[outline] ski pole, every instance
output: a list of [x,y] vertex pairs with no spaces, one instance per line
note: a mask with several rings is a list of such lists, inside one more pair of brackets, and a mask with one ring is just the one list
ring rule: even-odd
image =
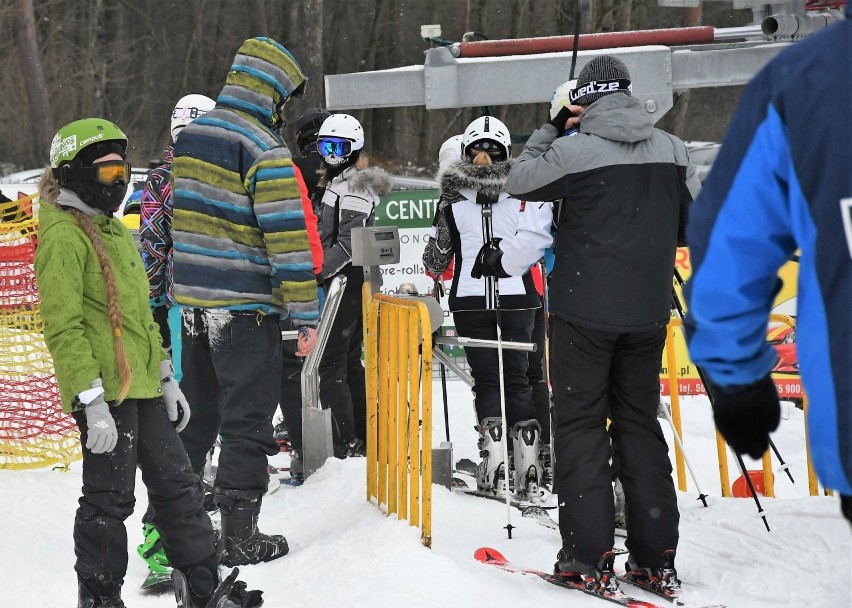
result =
[[[766,520],[765,513],[755,492],[750,478],[745,471],[745,466],[740,455],[734,451],[738,464],[747,483],[750,489],[758,510],[758,514],[763,520],[767,530],[770,531],[768,521]],[[702,368],[696,365],[696,369],[700,379],[705,388],[712,408],[715,400],[712,389]],[[684,308],[676,291],[673,285],[672,290],[672,299],[682,323],[685,316]],[[674,274],[678,283],[682,288],[684,284],[679,271],[675,267]]]
[[779,461],[780,465],[780,469],[784,471],[790,479],[791,483],[795,483],[795,482],[789,469],[789,465],[786,464],[778,449],[770,437],[769,440],[769,444]]
[[702,502],[704,507],[709,507],[706,501],[707,495],[701,491],[697,478],[695,475],[685,451],[682,441],[680,438],[667,406],[665,404],[661,404],[665,417],[671,427],[674,439],[683,456],[691,477],[699,493],[698,499]]
[[763,509],[758,498],[752,481],[750,476],[746,470],[742,458],[736,451],[731,448],[731,451],[734,455],[742,475],[745,480],[757,506],[758,514],[761,518],[768,532],[771,531]]
[[[504,366],[502,344],[501,315],[499,297],[499,278],[488,276],[486,280],[486,288],[488,292],[492,293],[495,312],[497,344],[499,387],[502,424],[503,464],[503,470],[505,486],[505,501],[507,512],[507,524],[505,528],[508,534],[508,538],[512,540],[512,531],[514,527],[511,522],[511,504],[508,462],[508,442],[506,405],[504,379]],[[482,215],[484,244],[490,242],[492,237],[492,211],[490,202],[482,205]]]
[[[778,448],[770,437],[769,440],[769,444],[779,461],[781,470],[785,472],[792,483],[795,483],[792,475]],[[684,315],[682,305],[680,302],[676,292],[673,287],[673,297],[678,309],[678,312],[682,320]],[[683,289],[684,285],[684,281],[679,271],[675,267],[674,274],[679,286]],[[702,381],[707,387],[707,385],[703,377]],[[793,261],[798,261],[797,258]],[[699,369],[699,376],[701,373]]]
[[450,433],[448,409],[448,404],[447,385],[445,365],[441,362],[440,370],[441,376],[442,393],[445,424],[445,433],[447,442],[450,442]]

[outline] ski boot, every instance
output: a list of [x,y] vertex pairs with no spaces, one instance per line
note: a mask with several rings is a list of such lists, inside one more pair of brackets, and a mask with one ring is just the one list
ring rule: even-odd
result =
[[476,474],[477,490],[484,492],[488,492],[504,497],[509,490],[509,485],[506,479],[506,469],[504,465],[503,442],[503,431],[501,418],[491,417],[482,420],[480,425],[476,427],[480,434],[478,441],[479,454],[482,460],[477,466]]
[[160,539],[159,532],[153,524],[149,523],[143,523],[143,535],[144,539],[137,549],[138,554],[145,560],[148,566],[148,574],[146,579],[142,585],[142,589],[147,589],[161,583],[170,581],[172,569]]
[[539,459],[542,467],[541,478],[540,482],[542,486],[553,492],[554,474],[552,449],[549,443],[540,443]]
[[303,461],[302,462],[300,451],[293,449],[290,454],[291,458],[290,463],[290,476],[289,485],[298,486],[303,484],[305,480]]
[[257,608],[263,604],[262,591],[254,590],[248,591],[245,582],[237,580],[240,568],[234,568],[227,578],[220,582],[216,555],[214,555],[198,564],[184,568],[173,570],[172,579],[177,606],[181,608]]
[[624,491],[620,479],[616,478],[614,482],[614,497],[615,519],[615,527],[626,530],[627,526],[626,505]]
[[647,568],[639,567],[630,556],[625,564],[626,578],[636,584],[668,598],[677,598],[681,592],[681,582],[677,577],[677,572],[674,566],[675,550],[665,550],[659,566],[655,568]]
[[222,563],[229,567],[253,564],[275,560],[287,554],[289,550],[288,544],[284,536],[262,534],[256,526],[261,506],[261,496],[239,491],[226,491],[216,494],[216,500],[220,507],[222,518],[222,533],[224,540],[224,549],[222,555]]
[[595,568],[570,556],[564,548],[559,551],[554,568],[554,574],[575,585],[584,587],[587,591],[598,594],[611,594],[619,592],[619,586],[614,571],[614,560],[615,554],[612,550],[605,552]]
[[364,442],[359,439],[355,438],[349,441],[336,444],[333,448],[334,456],[339,459],[343,459],[355,457],[366,457],[366,446]]
[[528,501],[535,504],[541,502],[541,493],[540,489],[542,468],[540,460],[540,425],[535,419],[515,423],[511,433],[513,443],[514,485],[514,491],[517,499]]
[[78,608],[127,608],[121,598],[121,588],[123,584],[123,580],[97,579],[83,579],[78,576]]

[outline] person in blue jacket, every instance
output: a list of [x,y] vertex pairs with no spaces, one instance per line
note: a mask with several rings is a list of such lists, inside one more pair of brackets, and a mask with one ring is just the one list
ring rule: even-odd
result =
[[802,380],[809,398],[808,427],[812,460],[822,484],[841,493],[843,514],[852,522],[852,312],[852,129],[848,120],[852,103],[852,11],[847,4],[845,20],[791,46],[767,65],[746,87],[719,154],[689,217],[687,236],[695,271],[686,288],[689,311],[685,319],[690,358],[705,371],[711,390],[716,426],[734,450],[758,459],[768,448],[769,434],[777,428],[780,418],[779,400],[770,372],[776,355],[765,339],[768,316],[781,283],[776,271],[799,250],[797,334]]

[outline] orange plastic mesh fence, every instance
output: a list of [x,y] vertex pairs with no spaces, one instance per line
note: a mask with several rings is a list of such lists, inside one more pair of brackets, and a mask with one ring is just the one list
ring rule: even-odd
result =
[[33,264],[37,235],[37,205],[33,204],[33,196],[0,204],[0,469],[23,469],[59,465],[66,467],[81,455],[78,430],[72,417],[63,414],[52,361],[43,338],[43,326]]

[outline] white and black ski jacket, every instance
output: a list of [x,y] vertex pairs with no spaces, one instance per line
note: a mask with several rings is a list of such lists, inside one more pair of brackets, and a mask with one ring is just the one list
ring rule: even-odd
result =
[[323,267],[323,278],[329,279],[345,270],[351,263],[351,228],[373,226],[375,222],[375,209],[380,197],[392,191],[393,180],[384,170],[370,167],[359,170],[353,165],[336,176],[326,185],[321,201],[319,212],[318,224],[324,256]]
[[491,203],[491,237],[501,239],[503,270],[512,277],[499,279],[500,309],[511,310],[531,309],[540,307],[540,300],[529,272],[530,266],[540,259],[551,244],[552,204],[548,202],[533,202],[516,199],[504,192],[504,185],[513,161],[500,162],[489,165],[475,165],[463,159],[448,165],[439,172],[441,195],[430,235],[423,256],[423,264],[429,272],[439,275],[449,266],[450,260],[454,258],[454,269],[449,301],[450,311],[488,310],[496,307],[484,279],[472,279],[471,272],[477,254],[485,242],[483,204]]
[[683,141],[653,126],[653,119],[635,97],[613,93],[589,105],[579,124],[578,133],[560,138],[552,125],[546,125],[533,133],[507,179],[506,190],[516,196],[550,200],[562,199],[557,228],[554,265],[549,284],[549,308],[552,313],[579,326],[606,331],[643,331],[666,325],[669,321],[673,271],[677,246],[685,244],[684,232],[689,205],[701,187]]

